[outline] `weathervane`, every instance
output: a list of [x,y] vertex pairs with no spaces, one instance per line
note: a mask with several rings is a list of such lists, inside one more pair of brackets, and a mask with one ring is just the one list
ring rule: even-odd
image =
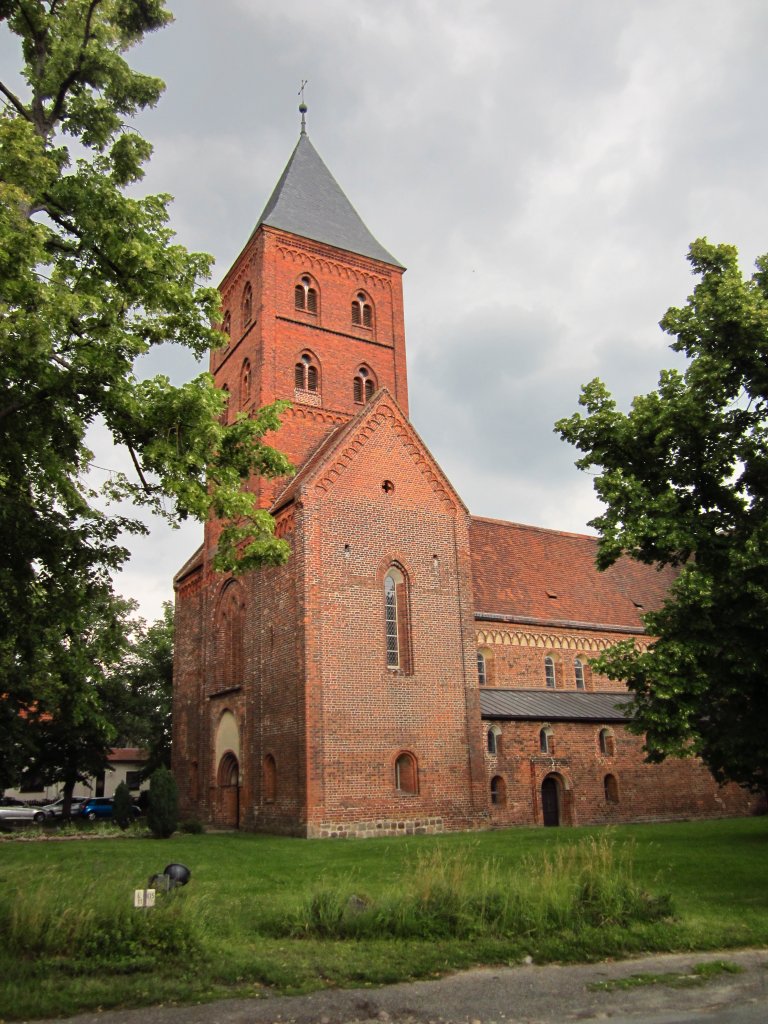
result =
[[308,83],[308,80],[302,80],[300,89],[298,95],[302,98],[299,106],[299,110],[301,114],[301,134],[306,135],[306,123],[305,116],[308,109],[304,99],[304,91],[305,87]]

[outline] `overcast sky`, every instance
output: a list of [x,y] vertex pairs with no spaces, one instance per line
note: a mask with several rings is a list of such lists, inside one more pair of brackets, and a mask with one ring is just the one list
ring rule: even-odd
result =
[[[657,323],[668,306],[684,302],[694,283],[685,260],[688,243],[699,236],[738,245],[745,270],[768,248],[768,207],[765,202],[768,4],[760,0],[279,0],[169,0],[177,21],[134,52],[132,61],[168,83],[162,103],[137,123],[155,147],[146,190],[173,193],[172,222],[183,245],[215,255],[217,282],[246,240],[297,142],[299,125],[297,89],[307,79],[308,136],[378,241],[408,268],[404,281],[411,419],[473,514],[581,532],[597,511],[590,478],[574,467],[575,453],[553,433],[553,421],[576,410],[580,385],[599,375],[623,404],[655,386],[659,369],[676,362]],[[174,532],[158,523],[149,538],[133,545],[134,557],[116,586],[153,617],[172,592],[171,576],[199,543],[201,527]],[[182,352],[157,363],[181,379],[196,372]]]

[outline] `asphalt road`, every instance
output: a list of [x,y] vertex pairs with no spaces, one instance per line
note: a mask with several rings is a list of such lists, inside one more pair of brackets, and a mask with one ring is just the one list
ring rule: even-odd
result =
[[[675,955],[575,966],[534,966],[474,969],[437,980],[396,985],[380,989],[330,990],[306,996],[223,1001],[187,1007],[159,1007],[81,1015],[67,1020],[69,1024],[558,1024],[608,1020],[613,1024],[768,1024],[768,950]],[[660,984],[608,991],[594,991],[589,986],[642,973],[690,972],[695,965],[721,959],[743,968],[739,974],[721,974],[698,987],[683,988]]]

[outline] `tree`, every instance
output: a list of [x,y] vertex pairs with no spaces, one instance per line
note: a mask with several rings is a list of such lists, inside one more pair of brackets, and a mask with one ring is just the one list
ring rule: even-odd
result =
[[675,339],[670,348],[688,356],[686,372],[662,371],[657,390],[634,399],[629,414],[621,413],[599,379],[583,387],[580,400],[588,415],[576,414],[555,424],[562,437],[585,453],[576,465],[599,470],[594,486],[607,509],[589,524],[599,531],[598,566],[605,569],[624,553],[649,564],[677,566],[679,573],[662,608],[645,616],[644,623],[654,642],[642,652],[630,641],[617,644],[598,659],[598,668],[613,679],[625,679],[634,696],[634,729],[645,734],[648,759],[658,762],[668,755],[699,754],[719,781],[731,780],[764,791],[768,786],[768,660],[768,255],[759,258],[752,278],[742,278],[735,248],[699,240],[691,244],[688,259],[700,279],[684,308],[669,308],[660,326]]
[[117,787],[114,794],[112,812],[113,820],[122,830],[126,830],[133,817],[132,806],[133,806],[129,789],[125,781],[121,781]]
[[[245,485],[252,475],[283,475],[291,469],[285,458],[264,442],[264,435],[279,427],[280,402],[225,426],[219,419],[226,399],[206,373],[178,388],[163,376],[141,381],[135,370],[136,360],[154,346],[175,342],[199,356],[225,339],[214,325],[219,316],[218,292],[201,284],[210,272],[211,257],[190,253],[175,242],[168,221],[169,196],[135,196],[152,148],[128,121],[157,102],[164,87],[159,79],[133,71],[123,56],[129,48],[172,20],[163,0],[0,0],[0,22],[21,41],[21,87],[1,80],[0,141],[0,536],[0,785],[19,769],[27,754],[18,726],[26,708],[49,699],[42,686],[47,652],[60,646],[75,629],[85,580],[106,586],[127,555],[121,535],[145,529],[134,517],[105,514],[102,498],[129,499],[171,519],[219,517],[225,525],[219,545],[217,567],[240,571],[287,558],[287,545],[274,537],[272,518],[256,507]],[[89,475],[92,459],[86,432],[98,421],[130,458],[131,474],[114,474],[102,494],[95,493]]]
[[148,824],[155,838],[167,838],[171,836],[178,826],[178,798],[176,782],[171,772],[164,767],[160,767],[151,775],[149,793]]

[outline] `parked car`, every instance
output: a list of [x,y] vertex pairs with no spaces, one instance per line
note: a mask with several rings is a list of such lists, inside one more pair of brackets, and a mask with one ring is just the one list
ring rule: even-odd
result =
[[[111,819],[113,815],[113,797],[94,797],[85,800],[79,812],[80,816],[92,821],[98,820]],[[132,805],[131,812],[134,818],[140,817],[141,812],[139,807]]]
[[[43,809],[49,818],[62,817],[64,802],[64,797],[60,797],[56,800],[43,806]],[[71,817],[78,815],[84,803],[87,798],[81,797],[73,797],[71,801],[70,812]]]
[[48,816],[43,808],[39,806],[31,806],[15,798],[9,797],[4,797],[0,799],[0,820],[5,821],[16,821],[21,822],[28,821],[32,821],[39,824],[44,822]]

